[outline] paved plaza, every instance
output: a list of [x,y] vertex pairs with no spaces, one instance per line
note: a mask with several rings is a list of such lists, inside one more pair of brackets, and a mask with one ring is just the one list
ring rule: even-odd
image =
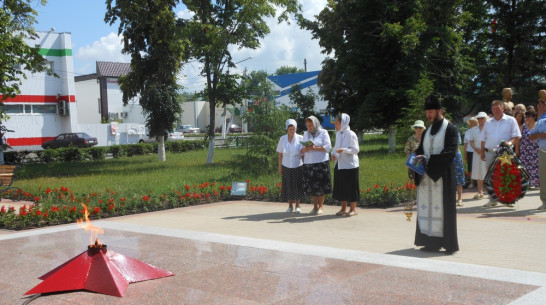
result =
[[[175,273],[174,277],[130,284],[124,297],[120,298],[83,291],[58,293],[40,296],[29,304],[355,304],[546,304],[546,211],[535,210],[540,204],[538,190],[533,190],[513,208],[503,207],[483,208],[488,199],[472,200],[472,193],[464,193],[464,207],[458,209],[458,227],[460,251],[451,256],[440,253],[421,252],[413,244],[415,229],[415,214],[411,222],[406,221],[403,207],[384,209],[359,209],[359,216],[347,218],[334,216],[340,207],[327,205],[322,216],[307,215],[310,205],[303,205],[302,214],[285,214],[286,204],[255,201],[232,201],[94,221],[95,225],[106,229],[102,239],[109,249]],[[16,232],[0,231],[1,274],[0,279],[0,304],[21,304],[28,300],[23,294],[41,282],[38,277],[84,251],[88,243],[88,234],[74,224]]]

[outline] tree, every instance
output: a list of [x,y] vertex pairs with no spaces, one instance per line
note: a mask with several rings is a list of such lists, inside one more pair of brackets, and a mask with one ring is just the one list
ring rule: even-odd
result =
[[305,130],[305,118],[314,115],[318,118],[320,118],[320,115],[316,115],[315,110],[315,101],[318,97],[310,88],[305,95],[301,90],[301,86],[298,84],[292,86],[289,95],[290,100],[298,107],[298,117],[296,118],[298,125],[299,130]]
[[118,34],[123,34],[123,52],[131,55],[131,71],[126,75],[121,77],[119,81],[123,96],[124,106],[133,98],[139,97],[141,105],[146,116],[146,122],[150,136],[155,136],[159,141],[158,157],[161,161],[165,161],[165,155],[164,134],[173,130],[174,124],[182,110],[178,100],[180,87],[177,83],[177,77],[182,67],[182,63],[186,58],[186,50],[187,42],[182,35],[185,25],[177,19],[173,9],[179,1],[173,0],[158,0],[154,1],[140,0],[133,1],[127,0],[116,0],[114,5],[112,0],[106,0],[107,10],[105,21],[111,25],[118,20],[120,22]]
[[[35,17],[38,13],[31,7],[34,5],[31,0],[12,0],[10,1],[2,1],[0,9],[0,48],[3,52],[0,52],[0,106],[3,106],[3,100],[17,96],[20,92],[20,86],[22,83],[22,79],[26,79],[25,71],[33,73],[46,71],[48,75],[55,75],[52,70],[47,67],[47,62],[39,52],[40,45],[30,46],[24,41],[39,38],[32,26],[36,21]],[[3,138],[3,133],[7,130],[1,124],[1,122],[8,118],[3,107],[0,107],[0,140]],[[2,144],[0,141],[0,162],[4,164]],[[40,4],[45,5],[47,1],[41,0]]]
[[300,24],[304,27],[310,29],[326,54],[331,55],[323,63],[323,68],[319,78],[322,93],[334,109],[346,112],[355,117],[355,127],[360,129],[379,128],[387,129],[389,133],[390,150],[394,151],[396,123],[406,116],[409,107],[415,107],[423,104],[422,93],[416,94],[416,89],[425,88],[442,97],[448,110],[457,111],[466,103],[465,94],[466,87],[475,75],[474,65],[463,39],[463,31],[467,17],[463,0],[424,0],[396,1],[364,0],[366,1],[332,1],[317,17],[315,21],[301,20]]
[[302,73],[306,71],[304,69],[300,69],[294,66],[282,66],[276,70],[274,74],[277,75],[281,75],[297,73]]
[[300,24],[311,31],[314,38],[318,39],[323,52],[331,56],[323,62],[323,68],[319,77],[321,92],[335,110],[345,112],[349,114],[356,129],[386,128],[393,139],[394,134],[394,124],[401,114],[401,107],[410,104],[406,92],[412,89],[418,81],[421,69],[417,49],[420,35],[425,28],[420,13],[422,7],[418,1],[399,1],[367,0],[365,1],[330,1],[327,6],[314,21],[300,19]]
[[503,87],[513,87],[518,94],[515,98],[516,102],[535,103],[537,96],[537,92],[546,82],[544,75],[546,75],[546,19],[544,15],[546,8],[546,2],[541,0],[490,0],[489,20],[491,24],[491,29],[488,33],[488,44],[490,72],[489,77],[482,79],[485,87],[492,94],[492,98],[500,98],[500,92]]
[[239,170],[254,176],[275,172],[277,168],[278,157],[276,151],[278,140],[286,132],[284,123],[292,114],[286,106],[276,107],[272,86],[269,82],[261,82],[256,92],[260,92],[254,98],[254,102],[253,111],[245,113],[244,120],[255,129],[254,133],[245,140],[246,144],[249,148],[243,158],[236,158]]
[[[243,99],[237,92],[233,92],[236,86],[236,77],[227,73],[226,69],[235,67],[229,48],[231,46],[253,49],[260,47],[260,39],[269,33],[269,28],[263,18],[274,17],[277,9],[283,9],[278,18],[279,22],[287,20],[289,13],[295,13],[299,11],[300,7],[297,0],[264,0],[250,1],[242,0],[220,1],[184,0],[183,2],[191,12],[195,13],[191,19],[185,21],[187,25],[185,34],[190,40],[190,48],[191,56],[197,59],[203,64],[202,75],[206,77],[206,87],[203,93],[209,103],[210,117],[208,134],[209,140],[209,148],[207,158],[207,164],[213,164],[215,131],[215,112],[218,104],[231,104],[239,102]],[[225,98],[220,97],[222,89]]]

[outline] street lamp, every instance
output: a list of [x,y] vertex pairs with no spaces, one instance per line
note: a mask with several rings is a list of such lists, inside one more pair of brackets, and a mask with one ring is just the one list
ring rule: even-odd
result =
[[[222,138],[225,139],[226,139],[227,127],[227,106],[228,105],[224,104],[223,119],[222,134]],[[250,56],[233,64],[236,65],[242,62],[249,60],[253,58],[253,56]],[[228,68],[227,73],[228,79],[229,77],[229,65]]]

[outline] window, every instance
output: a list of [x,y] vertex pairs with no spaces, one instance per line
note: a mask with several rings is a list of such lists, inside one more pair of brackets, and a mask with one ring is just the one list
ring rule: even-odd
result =
[[4,105],[4,109],[5,113],[12,114],[20,114],[24,113],[23,106],[23,105],[18,104],[20,105]]
[[30,104],[26,104],[22,106],[24,106],[24,113],[29,114],[31,114],[32,113],[31,106]]
[[42,114],[49,113],[56,114],[57,112],[57,106],[56,104],[53,104],[49,105],[32,105],[32,113],[35,114]]

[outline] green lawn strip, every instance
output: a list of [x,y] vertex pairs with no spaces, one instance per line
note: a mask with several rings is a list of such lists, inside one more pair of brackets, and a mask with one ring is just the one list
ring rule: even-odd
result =
[[[85,162],[38,164],[26,164],[18,171],[15,185],[23,190],[23,193],[11,193],[38,203],[34,210],[24,210],[25,217],[18,216],[14,211],[0,210],[0,227],[18,229],[71,222],[82,216],[83,211],[80,203],[88,203],[92,218],[109,217],[172,208],[189,205],[230,199],[228,187],[235,181],[250,181],[247,199],[268,200],[279,200],[281,176],[277,174],[265,174],[257,176],[249,176],[233,167],[235,160],[244,157],[246,150],[242,148],[233,149],[215,149],[214,165],[206,165],[207,149],[179,153],[168,153],[166,162],[160,163],[155,154]],[[404,165],[405,155],[401,153],[387,153],[386,138],[367,144],[365,140],[361,147],[360,160],[360,182],[362,194],[360,205],[389,206],[415,199],[415,191],[412,185],[407,184],[407,170]],[[334,203],[329,196],[327,203]]]

